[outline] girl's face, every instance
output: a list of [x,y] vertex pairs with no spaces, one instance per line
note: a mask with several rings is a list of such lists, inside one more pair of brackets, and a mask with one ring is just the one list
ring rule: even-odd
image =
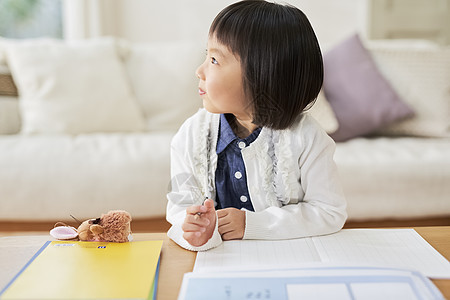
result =
[[205,109],[212,113],[232,113],[239,119],[247,119],[251,117],[251,111],[249,103],[245,98],[242,81],[242,72],[239,59],[234,56],[226,46],[220,43],[213,37],[208,40],[206,60],[197,68],[196,73],[199,79],[199,94],[203,101],[203,105]]

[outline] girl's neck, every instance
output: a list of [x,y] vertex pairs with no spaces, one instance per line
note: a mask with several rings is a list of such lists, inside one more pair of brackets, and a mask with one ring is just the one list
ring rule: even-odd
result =
[[240,119],[237,117],[233,115],[232,114],[228,120],[233,131],[236,135],[237,136],[242,139],[248,137],[253,131],[259,127],[253,123],[251,119]]

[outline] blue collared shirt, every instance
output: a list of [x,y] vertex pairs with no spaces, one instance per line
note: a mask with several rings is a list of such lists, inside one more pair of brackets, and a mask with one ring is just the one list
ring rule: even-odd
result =
[[216,152],[218,155],[217,167],[215,175],[216,193],[217,208],[222,208],[233,207],[239,209],[244,208],[253,212],[254,210],[248,190],[245,166],[240,150],[250,145],[259,135],[261,128],[255,129],[246,139],[241,139],[235,135],[229,123],[225,114],[221,114],[217,147]]

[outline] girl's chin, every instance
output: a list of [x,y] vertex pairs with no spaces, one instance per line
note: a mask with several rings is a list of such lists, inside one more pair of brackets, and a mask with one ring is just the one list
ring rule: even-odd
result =
[[218,108],[213,105],[211,105],[211,103],[207,98],[203,98],[203,108],[207,110],[207,111],[211,113],[218,114],[227,113],[227,111],[225,111],[222,109]]
[[217,113],[215,109],[209,105],[208,101],[207,100],[203,98],[203,108],[207,110],[208,112],[213,113]]
[[206,105],[203,105],[203,108],[209,112],[211,113],[218,114],[223,113],[217,110],[213,109]]

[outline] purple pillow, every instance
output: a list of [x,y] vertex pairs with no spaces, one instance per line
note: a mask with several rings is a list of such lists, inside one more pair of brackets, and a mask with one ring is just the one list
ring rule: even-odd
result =
[[363,45],[357,33],[324,54],[324,82],[323,87],[325,95],[331,106],[339,123],[339,128],[330,136],[337,142],[368,134],[379,128],[401,119],[414,115],[414,111],[401,100],[396,92],[378,70],[371,56]]

